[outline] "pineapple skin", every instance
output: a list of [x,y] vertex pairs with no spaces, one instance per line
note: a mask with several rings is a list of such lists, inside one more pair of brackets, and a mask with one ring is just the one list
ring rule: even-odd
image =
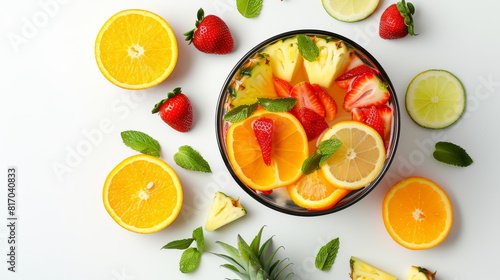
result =
[[432,273],[428,270],[424,268],[417,266],[412,266],[409,273],[407,280],[435,280],[435,276],[436,272]]

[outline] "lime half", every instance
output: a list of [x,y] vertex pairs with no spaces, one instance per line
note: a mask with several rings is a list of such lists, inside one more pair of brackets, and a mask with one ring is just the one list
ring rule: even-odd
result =
[[460,117],[464,111],[465,107],[465,91],[461,82],[454,75],[447,71],[443,70],[436,70],[432,69],[423,72],[419,74],[412,80],[407,89],[405,102],[407,111],[414,122],[423,127],[435,129],[445,128],[456,122]]
[[344,22],[353,22],[362,20],[372,14],[378,5],[379,0],[322,0],[323,7],[329,15],[338,20]]

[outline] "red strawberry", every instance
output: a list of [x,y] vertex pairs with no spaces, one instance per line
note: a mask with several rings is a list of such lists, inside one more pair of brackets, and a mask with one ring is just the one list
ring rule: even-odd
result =
[[377,131],[380,135],[383,140],[384,138],[384,125],[381,117],[376,107],[374,106],[373,106],[368,109],[363,109],[363,113],[365,117],[366,118],[365,123]]
[[352,119],[359,122],[364,123],[366,122],[366,117],[364,115],[363,111],[367,109],[359,108],[353,108],[352,113]]
[[350,52],[349,55],[349,57],[350,61],[345,70],[346,71],[348,71],[359,66],[364,64],[363,60],[360,59],[358,55],[354,52]]
[[356,77],[354,77],[349,79],[338,81],[336,81],[336,83],[339,87],[343,89],[347,89],[355,78]]
[[386,106],[380,106],[382,107],[377,107],[377,109],[381,117],[384,127],[384,137],[383,137],[386,141],[387,142],[389,140],[390,136],[392,120],[392,110],[390,107]]
[[336,103],[333,98],[329,95],[330,94],[318,85],[317,84],[313,84],[312,86],[324,107],[326,112],[326,116],[329,120],[333,120],[335,117],[337,113],[337,107]]
[[305,130],[307,137],[309,141],[314,139],[318,137],[324,130],[328,129],[328,125],[325,121],[323,117],[322,117],[314,111],[306,107],[304,107],[299,110],[298,114],[298,118]]
[[339,86],[340,87],[344,89],[348,88],[352,81],[357,77],[364,74],[378,74],[378,71],[373,68],[363,64],[345,72],[341,75],[335,80]]
[[381,17],[379,28],[379,34],[381,38],[386,39],[395,39],[402,38],[408,35],[415,36],[414,30],[414,24],[412,16],[414,14],[415,10],[414,6],[409,2],[406,4],[404,0],[395,4],[393,4],[386,9],[383,13]]
[[273,190],[269,190],[265,191],[258,191],[267,196],[268,195],[272,194],[273,192]]
[[317,113],[323,118],[325,117],[325,109],[311,84],[307,82],[300,82],[294,86],[291,92],[291,96],[297,99],[297,104],[293,107],[292,111],[297,117],[301,108],[307,108]]
[[156,104],[152,112],[153,114],[158,112],[163,121],[178,131],[182,132],[186,132],[190,130],[192,124],[193,118],[192,107],[188,98],[181,92],[181,88],[175,88],[172,92],[168,93],[168,98],[165,99]]
[[228,27],[222,19],[214,15],[209,15],[204,18],[204,11],[200,8],[197,14],[196,28],[184,34],[186,37],[185,41],[189,41],[189,44],[193,43],[196,48],[202,52],[212,54],[226,54],[231,52],[234,46],[234,42]]
[[364,108],[372,106],[378,106],[386,104],[389,98],[389,93],[387,89],[387,85],[379,79],[376,75],[372,74],[365,74],[361,76],[358,76],[352,83],[349,90],[344,98],[344,102],[343,106],[346,111],[350,112],[354,108]]
[[275,90],[279,97],[290,97],[290,94],[293,88],[288,82],[277,77],[273,76],[272,78]]
[[271,152],[274,124],[274,120],[270,119],[264,117],[259,119],[254,122],[252,126],[253,130],[258,142],[261,149],[263,161],[267,166],[271,166]]

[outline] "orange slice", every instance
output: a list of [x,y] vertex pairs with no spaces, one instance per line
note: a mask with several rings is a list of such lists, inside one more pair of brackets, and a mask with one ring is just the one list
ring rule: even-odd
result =
[[448,234],[451,228],[453,219],[451,203],[445,191],[432,181],[428,179],[420,177],[410,177],[399,182],[391,188],[384,198],[382,211],[384,223],[387,230],[391,236],[396,242],[405,247],[411,249],[426,249],[434,247],[443,241]]
[[335,186],[342,189],[353,190],[361,188],[373,181],[379,173],[383,166],[385,159],[385,152],[384,143],[380,135],[372,128],[366,125],[356,121],[344,121],[336,124],[326,131],[321,140],[322,141],[330,139],[337,139],[341,141],[343,145],[320,167],[326,179]]
[[[256,190],[265,191],[291,184],[299,178],[301,174],[301,167],[303,162],[308,156],[308,144],[307,137],[303,128],[299,121],[292,115],[286,112],[278,113],[272,113],[262,109],[256,111],[251,117],[231,125],[227,133],[227,150],[229,159],[236,174],[246,185]],[[274,123],[273,141],[271,151],[271,165],[267,166],[264,162],[261,150],[254,133],[252,125],[255,120],[262,117],[272,119]]]
[[103,75],[114,84],[120,87],[128,89],[144,89],[157,85],[168,77],[176,65],[178,54],[176,38],[171,28],[166,21],[156,14],[142,10],[125,10],[114,15],[105,23],[98,34],[95,45],[95,55],[98,66]]
[[311,210],[325,210],[332,207],[346,195],[350,192],[346,190],[339,189],[330,184],[324,177],[320,170],[307,175],[303,175],[300,179],[291,185],[287,186],[287,190],[292,200],[299,206]]
[[104,206],[113,219],[122,227],[131,231],[139,233],[152,233],[161,230],[171,223],[177,216],[181,208],[183,198],[183,194],[180,182],[176,174],[169,165],[157,158],[149,155],[140,154],[126,159],[119,164],[111,171],[106,180],[104,185],[103,196]]

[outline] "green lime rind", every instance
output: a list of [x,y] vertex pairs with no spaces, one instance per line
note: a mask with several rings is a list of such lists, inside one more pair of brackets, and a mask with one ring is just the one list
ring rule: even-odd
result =
[[[331,6],[333,2],[337,3],[342,2],[350,2],[353,0],[345,0],[341,1],[335,0],[322,0],[322,4],[325,10],[329,15],[337,20],[344,22],[355,22],[360,21],[366,18],[372,14],[376,9],[379,3],[379,0],[372,0],[366,8],[360,13],[353,15],[347,16],[343,14],[338,10]],[[351,6],[353,5],[345,5],[342,7]]]
[[[406,91],[405,102],[406,109],[411,119],[420,126],[432,129],[442,129],[450,126],[459,120],[465,110],[466,102],[465,90],[459,79],[449,71],[437,69],[430,69],[419,74],[411,81]],[[441,98],[441,103],[439,106],[440,100],[436,100],[432,105],[432,97],[437,98]],[[428,100],[428,103],[417,108],[416,102],[422,104]],[[431,110],[429,107],[437,108],[440,110]],[[435,88],[438,83],[441,87]],[[422,116],[424,110],[426,114]],[[435,116],[433,121],[431,116]],[[443,91],[446,87],[447,91]],[[444,81],[447,84],[443,85]],[[433,86],[433,89],[428,88]]]

